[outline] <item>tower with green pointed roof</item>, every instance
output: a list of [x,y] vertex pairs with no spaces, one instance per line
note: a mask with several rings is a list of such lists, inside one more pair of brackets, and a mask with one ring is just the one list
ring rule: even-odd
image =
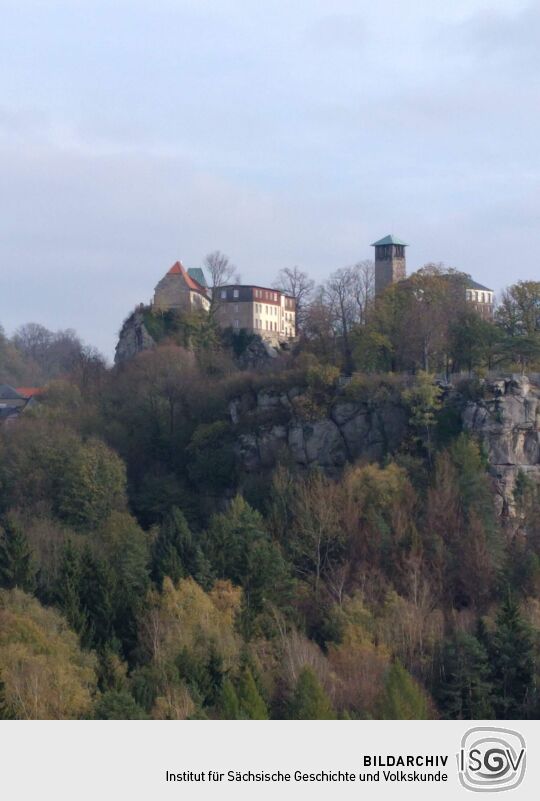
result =
[[406,279],[406,267],[405,248],[408,244],[393,235],[389,235],[372,244],[375,249],[375,291],[376,295],[383,291],[388,285]]

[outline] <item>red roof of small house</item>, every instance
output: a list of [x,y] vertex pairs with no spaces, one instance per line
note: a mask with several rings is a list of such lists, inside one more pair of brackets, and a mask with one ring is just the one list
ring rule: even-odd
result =
[[30,398],[41,394],[45,391],[45,387],[16,387],[16,392],[20,395],[25,398]]
[[206,289],[194,279],[190,276],[180,261],[177,261],[170,269],[168,272],[169,275],[174,275],[178,274],[181,275],[187,286],[193,291],[206,295]]

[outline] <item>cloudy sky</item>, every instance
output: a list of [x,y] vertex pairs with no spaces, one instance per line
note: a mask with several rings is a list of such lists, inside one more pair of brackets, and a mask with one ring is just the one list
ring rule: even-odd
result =
[[438,260],[472,273],[476,279],[498,290],[514,280],[540,278],[538,251],[540,204],[540,4],[516,0],[331,0],[152,0],[0,0],[0,322],[10,334],[22,322],[38,321],[52,328],[72,327],[111,357],[120,322],[138,301],[147,301],[161,276],[178,257],[188,266],[198,266],[207,252],[220,248],[235,262],[244,282],[270,283],[280,268],[297,264],[320,280],[337,268],[371,256],[370,242],[392,231],[409,243],[408,270]]

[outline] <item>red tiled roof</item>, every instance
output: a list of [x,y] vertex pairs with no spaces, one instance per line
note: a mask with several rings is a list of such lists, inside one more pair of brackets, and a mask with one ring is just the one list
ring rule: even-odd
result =
[[45,391],[45,387],[17,387],[16,392],[23,397],[30,398],[41,394]]
[[182,276],[187,286],[192,290],[206,295],[206,288],[202,286],[194,279],[190,276],[180,261],[177,261],[168,271],[169,276],[178,274]]

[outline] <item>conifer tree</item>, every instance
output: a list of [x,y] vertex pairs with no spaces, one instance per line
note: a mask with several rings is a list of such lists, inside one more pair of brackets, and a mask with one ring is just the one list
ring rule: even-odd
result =
[[491,676],[494,688],[494,704],[496,716],[503,719],[528,718],[535,704],[534,672],[534,649],[531,629],[523,618],[514,598],[509,591],[498,612],[496,628],[490,639],[490,650]]
[[213,569],[219,578],[227,578],[240,585],[244,591],[244,618],[246,623],[264,608],[266,602],[269,601],[279,606],[287,599],[290,582],[290,569],[285,562],[280,549],[270,538],[261,515],[248,504],[239,494],[231,503],[227,511],[213,517],[205,539],[205,550],[208,554]]
[[36,571],[33,561],[32,552],[27,539],[20,525],[10,518],[6,518],[0,528],[0,585],[8,589],[19,588],[31,594],[35,588]]
[[114,630],[113,590],[111,577],[104,562],[94,556],[90,548],[86,548],[81,555],[80,594],[81,608],[87,619],[88,623],[82,637],[83,644],[89,647],[101,647],[112,641]]
[[384,689],[379,704],[379,718],[385,720],[424,720],[430,717],[427,697],[422,689],[408,672],[399,662],[395,660],[388,672]]
[[269,718],[267,706],[258,689],[250,669],[245,667],[238,684],[238,699],[240,710],[240,717],[245,719],[256,720],[265,720]]
[[225,679],[223,683],[220,702],[221,718],[227,720],[236,720],[240,718],[240,707],[237,694],[233,685],[229,679]]
[[452,638],[447,640],[444,647],[441,668],[442,678],[435,693],[444,717],[451,719],[461,719],[468,720],[493,718],[492,697],[492,686],[490,680],[490,669],[487,651],[477,638],[464,632],[458,632]]
[[142,708],[136,702],[132,695],[126,690],[109,690],[99,697],[94,710],[94,719],[103,720],[139,720],[148,719],[148,716]]
[[81,636],[85,626],[86,616],[81,608],[80,593],[80,577],[81,573],[79,556],[72,543],[68,540],[64,545],[55,590],[55,597],[58,605],[72,628]]
[[322,720],[335,719],[335,712],[329,699],[312,669],[308,667],[304,667],[299,674],[294,692],[290,704],[290,718],[301,720]]
[[207,577],[208,571],[200,547],[195,542],[183,512],[175,506],[162,522],[152,550],[152,578],[160,588],[165,575],[169,577],[175,583],[181,578],[191,575],[200,583],[204,584]]

